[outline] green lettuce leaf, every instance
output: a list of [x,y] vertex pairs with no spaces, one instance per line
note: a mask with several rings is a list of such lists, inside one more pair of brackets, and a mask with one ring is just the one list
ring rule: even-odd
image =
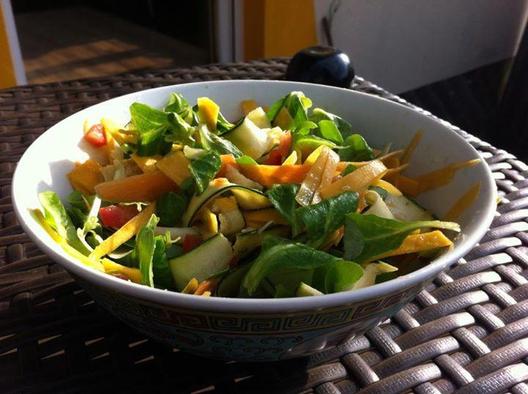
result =
[[218,172],[221,165],[221,161],[220,157],[216,152],[212,151],[208,151],[199,157],[191,160],[190,159],[189,170],[194,179],[198,194],[200,194],[206,189],[210,182],[215,176]]
[[308,110],[312,104],[311,100],[301,92],[293,91],[273,104],[269,109],[267,113],[268,118],[272,124],[283,107],[287,109],[292,119],[292,124],[289,128],[295,128],[308,120]]
[[315,135],[300,135],[294,134],[293,141],[293,149],[300,151],[306,156],[313,151],[319,147],[323,145],[329,147],[331,150],[337,146],[332,141],[319,137]]
[[318,133],[321,137],[334,143],[340,145],[344,144],[344,141],[340,131],[334,122],[330,120],[321,120],[318,124]]
[[204,125],[199,128],[200,141],[202,148],[208,150],[212,150],[220,154],[232,154],[236,158],[243,156],[243,154],[238,147],[228,140],[210,132],[207,127]]
[[[159,154],[163,155],[169,152],[173,142],[179,142],[188,144],[193,142],[192,135],[194,128],[189,125],[177,112],[165,112],[141,103],[133,103],[130,107],[131,121],[138,135],[137,153],[141,156],[149,156]],[[171,105],[173,110],[177,105],[174,101]]]
[[238,121],[236,123],[232,123],[227,120],[223,115],[221,112],[219,112],[216,125],[216,130],[219,135],[225,134],[226,133],[230,131],[239,126],[242,122],[244,118],[243,117]]
[[359,264],[349,261],[338,259],[328,266],[324,266],[316,270],[314,277],[314,282],[311,284],[321,289],[326,289],[327,292],[339,292],[352,289],[354,284],[362,277],[364,271]]
[[152,265],[153,279],[155,287],[165,289],[169,289],[174,287],[172,275],[168,264],[168,260],[166,252],[166,242],[163,236],[156,236],[154,239],[154,249],[152,259]]
[[165,137],[167,130],[166,126],[159,126],[158,128],[148,131],[143,132],[138,135],[137,154],[140,156],[151,156],[159,154],[164,155],[170,152],[172,144],[171,142],[165,140]]
[[73,223],[76,228],[82,228],[87,219],[90,208],[93,201],[94,196],[85,196],[80,191],[74,190],[68,195],[67,200],[70,206],[65,208]]
[[167,125],[167,113],[144,104],[138,102],[131,104],[130,108],[131,120],[136,130],[140,133],[151,131]]
[[93,201],[94,196],[86,196],[79,191],[75,190],[68,195],[67,200],[72,208],[76,208],[86,215],[89,211]]
[[39,199],[44,211],[45,217],[50,226],[56,230],[59,235],[63,238],[73,247],[83,254],[88,255],[89,251],[84,245],[78,237],[76,228],[67,212],[58,195],[52,191],[47,191],[39,193]]
[[193,127],[188,123],[179,115],[172,112],[167,114],[168,125],[167,126],[167,131],[165,135],[166,140],[172,143],[176,143],[191,144],[195,142],[192,136],[195,130],[195,127]]
[[297,235],[299,230],[296,215],[297,201],[296,203],[295,197],[298,191],[299,186],[295,184],[278,184],[272,186],[266,193],[270,201],[275,208],[290,224],[292,228],[292,232],[294,236]]
[[327,120],[333,122],[341,134],[342,138],[345,138],[352,134],[352,127],[349,122],[346,121],[340,117],[334,114],[328,112],[320,108],[314,108],[310,116],[310,120],[316,123],[318,123],[323,120]]
[[154,230],[157,224],[158,220],[157,216],[153,214],[146,225],[140,230],[136,236],[135,253],[139,262],[139,269],[141,273],[141,284],[151,287],[154,287],[153,265],[153,258],[155,247]]
[[192,109],[187,101],[180,93],[171,93],[168,102],[164,108],[164,112],[173,112],[177,113],[180,117],[188,123],[192,123]]
[[298,222],[301,223],[306,231],[308,238],[307,244],[312,247],[317,248],[321,247],[326,241],[330,235],[340,227],[344,225],[346,214],[356,211],[358,203],[358,193],[354,192],[346,192],[337,196],[323,200],[316,204],[303,207],[297,208],[295,213]]
[[344,161],[366,161],[374,159],[374,155],[372,149],[361,135],[357,134],[352,134],[345,139],[344,144],[345,148],[339,150],[338,152],[341,160]]
[[187,207],[188,201],[187,196],[173,192],[164,193],[157,201],[156,206],[156,214],[160,219],[159,223],[161,226],[174,227],[181,221],[181,218]]
[[371,258],[395,249],[401,245],[406,236],[416,229],[425,228],[433,228],[444,229],[454,231],[461,231],[458,223],[438,221],[425,221],[403,222],[396,220],[383,218],[373,215],[363,215],[356,213],[349,213],[346,217],[345,224],[344,247],[345,252],[343,256],[347,259],[353,259],[361,263],[367,261]]
[[283,108],[287,98],[288,98],[288,94],[287,96],[283,97],[271,105],[266,113],[267,116],[270,122],[273,123],[278,115],[281,109]]
[[251,264],[244,264],[246,265],[238,266],[232,269],[223,277],[218,286],[216,293],[217,296],[222,297],[237,297],[239,293],[241,282],[251,266]]
[[362,276],[363,270],[358,264],[338,258],[329,254],[312,248],[304,244],[292,242],[288,240],[273,237],[265,238],[260,255],[256,258],[242,281],[241,288],[241,293],[251,296],[257,294],[260,289],[272,286],[273,295],[288,296],[295,296],[298,286],[303,282],[325,293],[330,293],[349,289]]

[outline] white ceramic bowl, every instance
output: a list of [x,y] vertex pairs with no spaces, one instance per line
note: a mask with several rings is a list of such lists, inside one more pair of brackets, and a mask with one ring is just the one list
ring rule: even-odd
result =
[[144,287],[91,270],[63,252],[30,216],[29,209],[39,207],[37,192],[52,189],[64,198],[72,190],[65,176],[71,169],[74,162],[88,159],[81,142],[83,120],[97,121],[104,115],[124,124],[129,121],[128,105],[137,101],[158,107],[163,105],[172,91],[182,93],[191,103],[201,96],[207,96],[219,103],[224,114],[233,120],[240,116],[239,103],[245,99],[255,99],[259,104],[269,104],[293,90],[302,90],[315,104],[343,117],[376,148],[391,142],[394,148],[405,147],[417,130],[423,130],[424,136],[412,159],[410,173],[423,173],[451,162],[478,158],[479,154],[461,136],[433,119],[406,107],[377,97],[344,89],[311,84],[276,81],[246,81],[214,81],[162,87],[133,93],[98,104],[70,116],[49,129],[29,147],[18,164],[14,177],[12,191],[15,210],[22,226],[37,245],[54,260],[64,266],[99,303],[124,321],[149,336],[185,350],[210,357],[244,360],[274,360],[305,355],[337,344],[374,326],[396,312],[440,272],[454,263],[474,246],[484,234],[495,214],[496,188],[489,169],[483,161],[475,167],[460,171],[449,185],[420,196],[418,201],[440,217],[472,183],[481,182],[481,191],[477,201],[466,211],[460,220],[462,232],[453,249],[419,270],[393,280],[363,289],[315,297],[284,299],[232,299],[199,297]]

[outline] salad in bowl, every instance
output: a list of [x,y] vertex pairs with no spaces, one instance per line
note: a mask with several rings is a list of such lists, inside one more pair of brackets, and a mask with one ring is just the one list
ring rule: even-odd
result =
[[[92,269],[149,287],[200,296],[244,298],[275,298],[313,296],[359,289],[396,278],[425,266],[438,255],[453,247],[453,241],[460,229],[456,219],[478,198],[480,183],[469,185],[440,219],[415,201],[415,197],[449,184],[458,171],[469,171],[480,159],[453,162],[426,173],[410,168],[413,152],[419,148],[422,134],[419,130],[403,149],[392,150],[390,141],[384,146],[372,146],[349,121],[333,113],[331,108],[321,108],[301,91],[292,91],[275,102],[259,103],[249,99],[240,103],[240,118],[227,120],[218,104],[206,96],[189,103],[180,93],[171,93],[162,109],[136,102],[130,106],[130,121],[123,125],[103,115],[99,123],[85,122],[83,141],[91,158],[77,164],[66,176],[74,191],[63,201],[53,189],[39,193],[41,209],[32,209],[32,215],[65,252]],[[419,175],[409,176],[408,169]]]

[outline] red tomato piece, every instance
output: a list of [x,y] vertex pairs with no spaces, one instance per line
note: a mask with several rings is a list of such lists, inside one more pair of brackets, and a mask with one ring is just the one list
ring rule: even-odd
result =
[[280,165],[282,162],[282,156],[281,152],[277,149],[274,149],[269,153],[267,158],[265,162],[265,164],[270,165]]
[[290,152],[292,141],[292,136],[290,131],[286,131],[281,135],[278,147],[277,148],[281,155],[283,160],[287,158]]
[[184,236],[182,246],[184,254],[185,253],[187,253],[198,246],[202,243],[202,238],[198,235],[190,234],[188,234]]
[[85,140],[92,145],[96,147],[101,147],[106,145],[107,141],[105,132],[104,127],[100,124],[95,124],[88,130],[84,136]]
[[283,161],[287,158],[290,152],[292,141],[292,136],[290,131],[285,131],[281,136],[279,141],[279,145],[269,153],[267,158],[265,164],[272,165],[281,165]]
[[231,259],[229,263],[229,265],[230,267],[234,267],[238,265],[239,260],[239,256],[234,255]]
[[111,205],[109,206],[100,208],[99,213],[99,217],[104,227],[108,227],[116,229],[120,228],[131,219],[139,213],[135,205]]

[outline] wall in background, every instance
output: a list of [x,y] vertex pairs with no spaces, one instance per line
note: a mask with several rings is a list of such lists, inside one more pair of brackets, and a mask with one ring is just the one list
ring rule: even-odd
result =
[[512,57],[525,23],[528,5],[526,0],[390,0],[314,0],[318,34],[320,42],[325,42],[322,26],[322,18],[327,15],[329,7],[332,3],[339,6],[332,19],[331,31],[335,45],[349,54],[358,74],[396,93],[405,91],[456,75],[481,66]]
[[302,48],[316,44],[317,38],[314,22],[315,18],[314,11],[314,4],[312,0],[244,0],[242,4],[243,10],[243,48],[245,60],[285,56],[290,56]]
[[0,0],[0,89],[26,83],[26,78],[20,50],[20,47],[10,0]]

